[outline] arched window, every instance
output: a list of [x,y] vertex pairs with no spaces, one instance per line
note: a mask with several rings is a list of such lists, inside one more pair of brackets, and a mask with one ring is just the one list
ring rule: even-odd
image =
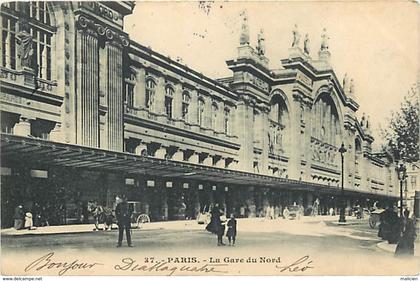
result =
[[133,73],[129,73],[129,77],[125,78],[124,82],[125,86],[124,89],[125,87],[124,103],[130,108],[134,107],[134,96],[135,78],[135,74]]
[[200,98],[198,101],[198,123],[201,128],[204,124],[204,108],[205,104],[204,100]]
[[218,111],[218,107],[216,103],[213,103],[212,106],[212,110],[211,123],[211,127],[213,130],[217,130],[218,129],[217,127]]
[[181,116],[183,120],[188,121],[188,116],[190,100],[190,96],[188,92],[186,91],[185,90],[182,94],[182,116]]
[[[280,91],[276,90],[272,95],[270,102],[269,124],[268,137],[268,149],[269,153],[277,154],[286,154],[289,152],[290,142],[289,125],[290,127],[289,114],[285,99]],[[258,121],[261,122],[261,119]]]
[[328,93],[322,93],[318,98],[313,107],[313,111],[314,117],[312,120],[313,124],[312,129],[312,136],[324,143],[327,143],[334,146],[337,146],[341,143],[339,142],[341,129],[340,128],[339,117],[336,105]]
[[226,135],[230,134],[230,110],[229,108],[225,108],[224,111],[224,132]]
[[145,104],[146,108],[152,111],[154,110],[154,100],[156,89],[156,83],[151,79],[147,79],[146,82],[146,87],[145,100]]
[[[6,68],[17,69],[17,65],[16,60],[18,51],[16,41],[20,43],[19,48],[23,48],[24,44],[21,42],[32,42],[32,46],[26,48],[29,60],[25,63],[24,67],[29,67],[34,69],[37,77],[48,80],[52,79],[51,63],[52,53],[52,38],[56,29],[52,24],[52,18],[49,6],[46,2],[38,1],[25,2],[13,3],[11,2],[7,5],[2,5],[2,25],[1,44],[2,48],[1,59],[1,65]],[[19,31],[17,28],[19,20]],[[17,15],[18,19],[12,15]]]
[[174,92],[173,87],[167,86],[165,89],[165,99],[164,104],[165,108],[165,112],[167,116],[167,118],[172,119],[173,100]]

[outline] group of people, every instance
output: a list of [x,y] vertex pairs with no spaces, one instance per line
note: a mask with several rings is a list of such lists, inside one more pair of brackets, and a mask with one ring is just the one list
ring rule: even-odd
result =
[[215,205],[210,212],[211,214],[211,219],[209,224],[207,225],[206,230],[212,233],[217,235],[217,245],[220,246],[227,245],[223,241],[223,237],[225,233],[226,227],[227,226],[226,236],[228,237],[229,245],[234,246],[236,241],[237,229],[237,222],[235,218],[233,212],[230,216],[230,218],[228,221],[220,209],[218,204]]
[[404,210],[402,218],[398,217],[397,212],[395,211],[393,206],[389,206],[385,211],[380,214],[380,223],[379,227],[378,236],[385,240],[387,240],[389,244],[397,244],[395,254],[396,256],[409,255],[414,255],[414,242],[416,238],[415,219],[410,218],[410,211],[407,209]]
[[26,229],[30,230],[35,229],[33,221],[33,217],[32,213],[28,211],[26,212],[23,207],[22,205],[18,205],[15,209],[14,216],[14,228],[17,230]]

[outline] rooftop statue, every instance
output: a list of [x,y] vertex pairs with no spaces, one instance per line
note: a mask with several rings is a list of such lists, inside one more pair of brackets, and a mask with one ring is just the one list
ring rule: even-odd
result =
[[350,83],[349,90],[351,94],[355,94],[354,83],[353,79],[351,79]]
[[328,42],[329,38],[326,33],[326,28],[324,28],[323,31],[323,33],[321,37],[322,38],[321,45],[321,51],[324,51],[329,49],[329,45]]
[[347,88],[349,87],[348,75],[349,74],[345,73],[342,84],[344,91],[347,92]]
[[258,55],[264,55],[265,53],[265,42],[264,33],[263,29],[261,29],[259,34],[258,35],[258,43],[257,47]]
[[308,56],[310,52],[310,48],[309,43],[310,43],[309,36],[310,35],[306,34],[304,40],[304,54],[305,52]]
[[245,10],[243,13],[243,21],[241,30],[240,41],[240,45],[249,45],[249,37],[250,39],[249,32],[248,20],[247,15]]
[[292,47],[298,47],[300,40],[301,35],[300,34],[298,30],[298,28],[297,24],[295,24],[293,32],[293,38]]

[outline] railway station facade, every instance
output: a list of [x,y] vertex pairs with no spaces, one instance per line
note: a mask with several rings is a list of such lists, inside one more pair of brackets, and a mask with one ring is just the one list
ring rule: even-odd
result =
[[318,198],[321,214],[337,206],[341,188],[341,156],[338,150],[343,143],[347,150],[344,154],[344,196],[348,207],[357,204],[368,206],[376,201],[387,204],[398,200],[398,179],[392,159],[386,154],[372,151],[373,138],[368,117],[356,118],[358,107],[353,81],[338,79],[330,64],[330,50],[325,36],[316,58],[312,58],[306,45],[302,48],[296,41],[289,50],[289,56],[281,60],[280,69],[269,69],[262,32],[255,48],[249,41],[248,23],[244,17],[237,56],[225,62],[232,73],[230,77],[215,79],[207,77],[181,63],[133,41],[123,29],[123,18],[133,12],[134,2],[84,2],[8,2],[1,5],[1,41],[0,74],[2,227],[11,226],[14,208],[22,203],[28,210],[36,206],[48,213],[52,223],[61,224],[77,222],[90,200],[112,207],[116,196],[123,193],[153,220],[192,219],[205,207],[218,202],[227,212],[246,217],[262,216],[267,206],[282,207],[296,203],[308,210]]

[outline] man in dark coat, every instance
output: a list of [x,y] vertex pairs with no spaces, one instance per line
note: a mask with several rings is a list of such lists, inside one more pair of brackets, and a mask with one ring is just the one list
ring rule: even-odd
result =
[[24,220],[25,216],[24,212],[23,207],[24,206],[20,205],[15,208],[14,217],[14,228],[18,230],[23,228],[24,224]]
[[404,212],[404,217],[402,227],[402,235],[399,241],[395,252],[395,256],[409,255],[413,256],[414,254],[414,243],[416,236],[415,225],[413,219],[409,219],[409,214],[410,212],[406,209]]
[[122,200],[121,202],[117,204],[115,212],[116,214],[118,227],[119,229],[119,234],[117,247],[121,247],[122,246],[123,234],[125,228],[126,234],[127,243],[129,247],[133,247],[131,240],[131,216],[132,210],[131,212],[125,195],[122,196]]
[[217,203],[215,205],[211,211],[211,220],[209,224],[206,229],[211,232],[217,235],[218,239],[217,245],[220,246],[225,245],[222,240],[225,228],[221,221],[220,217],[222,214]]

